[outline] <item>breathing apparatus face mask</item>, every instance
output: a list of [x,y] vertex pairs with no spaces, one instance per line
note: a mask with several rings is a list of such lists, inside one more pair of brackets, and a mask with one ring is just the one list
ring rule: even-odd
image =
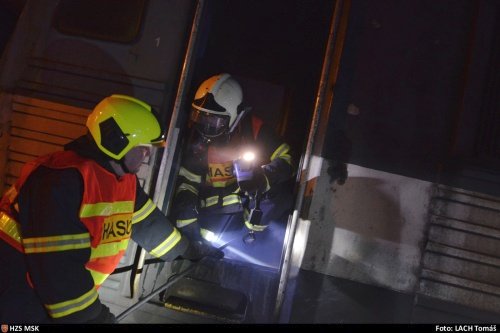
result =
[[221,135],[229,133],[229,123],[230,119],[229,116],[212,114],[198,110],[193,108],[191,112],[190,119],[194,125],[194,127],[203,137],[209,141],[221,136]]

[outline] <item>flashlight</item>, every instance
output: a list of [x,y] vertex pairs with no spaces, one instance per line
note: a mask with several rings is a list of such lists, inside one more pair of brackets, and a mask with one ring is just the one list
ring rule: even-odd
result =
[[241,186],[243,182],[251,181],[253,178],[253,170],[254,166],[255,154],[253,151],[247,151],[242,154],[242,156],[233,162],[235,176],[239,185]]
[[[255,181],[254,178],[255,161],[256,157],[253,151],[250,150],[243,153],[239,159],[233,161],[234,169],[234,173],[238,184],[242,189],[249,188],[250,183]],[[249,194],[254,197],[254,207],[250,211],[248,218],[248,222],[252,225],[260,225],[263,213],[260,209],[260,205],[261,195],[257,189],[255,193]],[[243,237],[244,244],[252,244],[255,240],[255,234],[253,230],[250,230],[248,234]]]
[[245,161],[250,163],[255,160],[255,153],[251,151],[247,151],[242,155],[242,159]]

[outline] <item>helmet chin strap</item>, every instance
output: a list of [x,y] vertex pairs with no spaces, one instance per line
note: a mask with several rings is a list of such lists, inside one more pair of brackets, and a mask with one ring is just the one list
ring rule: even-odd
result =
[[119,163],[121,167],[125,173],[132,173],[128,167],[127,166],[125,162],[125,156],[123,157],[119,160]]
[[128,173],[128,168],[124,165],[123,161],[123,157],[120,161],[112,160],[109,162],[116,175],[119,177],[121,177]]

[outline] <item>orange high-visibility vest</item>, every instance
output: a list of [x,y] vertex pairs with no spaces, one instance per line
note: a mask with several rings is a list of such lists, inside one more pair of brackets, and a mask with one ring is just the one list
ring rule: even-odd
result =
[[[25,165],[17,182],[6,193],[0,202],[0,237],[18,250],[27,254],[69,251],[77,249],[90,248],[91,252],[86,267],[92,275],[96,287],[100,286],[111,272],[115,269],[125,252],[131,235],[132,223],[136,193],[136,176],[129,173],[118,179],[116,175],[106,170],[91,159],[83,158],[71,151],[61,151],[41,157]],[[84,184],[84,189],[79,214],[80,219],[87,229],[88,233],[65,235],[56,235],[48,237],[23,238],[18,223],[14,218],[12,208],[17,209],[16,200],[19,191],[30,174],[40,165],[55,169],[76,168],[81,173]]]

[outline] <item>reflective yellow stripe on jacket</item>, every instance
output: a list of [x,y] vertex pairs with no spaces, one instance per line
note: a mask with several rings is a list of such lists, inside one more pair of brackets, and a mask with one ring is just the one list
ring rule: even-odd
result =
[[[114,242],[105,244],[101,244],[95,248],[91,249],[91,256],[90,261],[97,260],[104,257],[118,255],[121,251],[125,252],[128,246],[129,240],[130,239],[126,239],[119,242]],[[97,271],[93,269],[89,269],[95,284],[98,287],[106,280],[110,273],[105,273]]]
[[178,188],[176,192],[176,194],[177,194],[182,191],[186,191],[186,190],[196,195],[198,195],[198,190],[193,186],[189,184],[185,183],[181,183]]
[[194,183],[201,183],[201,176],[199,175],[197,175],[191,172],[185,168],[180,166],[179,175],[184,177],[190,181]]
[[[160,257],[164,255],[168,252],[181,240],[181,236],[180,232],[176,229],[174,229],[171,234],[166,237],[163,241],[150,251],[151,254],[155,256]],[[154,210],[156,206],[150,198],[138,211],[133,214],[132,219],[133,224],[139,223],[149,216]]]
[[133,224],[138,223],[142,221],[151,214],[156,207],[156,206],[151,199],[148,199],[148,200],[138,211],[133,214],[132,218],[132,222]]
[[193,223],[197,221],[197,218],[190,218],[192,219],[179,220],[181,219],[176,220],[176,225],[178,228],[182,228]]
[[250,216],[250,213],[248,209],[245,209],[244,212],[244,222],[246,227],[250,230],[261,232],[267,228],[267,225],[257,225],[251,224],[249,220]]
[[174,229],[172,233],[161,243],[156,247],[150,251],[150,255],[151,254],[157,257],[161,257],[169,251],[181,240],[181,236],[180,232],[176,229]]
[[[222,206],[227,206],[229,205],[241,203],[241,197],[237,194],[230,194],[222,198]],[[212,197],[205,198],[207,199],[201,201],[201,206],[202,208],[207,207],[209,207],[217,204],[219,200],[219,196],[212,196]]]
[[0,211],[0,236],[7,242],[13,246],[17,249],[22,252],[23,251],[22,247],[20,230],[18,222],[16,221],[3,211]]
[[234,178],[224,181],[212,181],[211,183],[213,187],[226,187],[232,184],[236,183],[236,178]]
[[270,159],[271,161],[277,158],[280,158],[284,160],[289,164],[291,165],[292,164],[291,159],[291,155],[289,154],[290,148],[289,144],[283,143],[273,152]]
[[134,201],[124,201],[120,202],[103,202],[92,204],[84,204],[80,212],[80,217],[83,218],[101,216],[108,216],[117,214],[121,214],[132,213],[134,209]]
[[98,298],[98,294],[95,288],[92,289],[77,298],[54,304],[46,304],[45,307],[47,311],[52,318],[58,318],[66,316],[79,311],[88,307]]
[[23,245],[26,253],[41,253],[56,252],[79,249],[86,248],[90,247],[90,237],[89,233],[83,233],[79,234],[76,234],[57,236],[26,238],[22,240]]

